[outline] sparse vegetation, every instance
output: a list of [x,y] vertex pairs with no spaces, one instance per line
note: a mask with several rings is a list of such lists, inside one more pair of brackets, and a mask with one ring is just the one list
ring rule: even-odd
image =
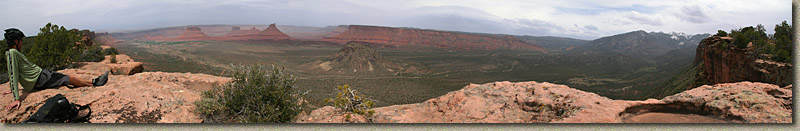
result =
[[94,45],[96,46],[91,46],[86,49],[76,60],[78,62],[99,62],[104,60],[105,59],[103,49],[98,46]]
[[299,94],[295,86],[296,78],[292,75],[285,72],[283,68],[279,68],[273,65],[271,70],[267,69],[262,65],[256,65],[254,66],[231,66],[232,81],[222,86],[206,91],[202,93],[202,100],[196,102],[197,110],[204,117],[205,122],[220,123],[283,123],[292,121],[302,110],[305,104],[301,99],[304,94]]
[[110,57],[110,63],[117,63],[116,56],[116,54],[111,54]]
[[[327,103],[329,103],[343,111],[350,112],[368,117],[374,116],[375,110],[370,110],[374,104],[374,102],[358,92],[358,91],[351,89],[349,85],[344,85],[342,86],[337,86],[336,89],[338,92],[335,98],[326,98],[324,101]],[[348,113],[345,117],[347,119],[352,118]]]
[[112,48],[103,49],[102,53],[106,55],[119,54],[118,50],[116,48],[110,47]]
[[82,44],[75,44],[81,40],[79,33],[68,30],[62,26],[49,23],[42,28],[41,28],[32,46],[25,54],[30,61],[45,69],[54,70],[59,70],[67,68],[82,52]]
[[[771,35],[765,34],[766,30],[763,25],[757,25],[756,27],[750,26],[739,29],[734,29],[729,34],[724,31],[720,30],[718,32],[715,36],[729,36],[734,38],[732,44],[739,49],[745,49],[752,42],[756,57],[782,62],[791,62],[792,58],[791,54],[792,48],[792,35],[793,27],[785,21],[776,25],[774,29],[775,33]],[[727,48],[729,44],[725,42],[722,42],[720,47]],[[759,54],[767,54],[767,56],[762,56]]]

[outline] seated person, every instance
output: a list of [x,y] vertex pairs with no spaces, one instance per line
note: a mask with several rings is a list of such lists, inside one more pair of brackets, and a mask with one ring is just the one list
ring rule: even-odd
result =
[[20,51],[22,47],[22,39],[26,36],[19,30],[14,28],[6,29],[4,34],[8,47],[7,51],[5,52],[6,58],[6,62],[8,69],[9,83],[11,90],[2,94],[5,95],[13,93],[15,101],[6,107],[7,112],[20,106],[20,95],[18,89],[18,85],[22,87],[26,94],[36,90],[41,90],[63,86],[71,85],[75,87],[94,86],[102,86],[108,81],[108,71],[95,79],[89,80],[83,80],[75,77],[69,76],[53,71],[43,69],[29,61]]

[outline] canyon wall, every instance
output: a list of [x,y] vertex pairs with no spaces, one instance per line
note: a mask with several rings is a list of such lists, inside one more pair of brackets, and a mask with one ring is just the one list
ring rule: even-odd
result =
[[386,27],[358,25],[350,25],[348,30],[332,37],[326,37],[320,40],[342,44],[351,41],[363,42],[388,45],[399,48],[438,48],[454,50],[469,51],[513,50],[536,51],[546,51],[542,48],[533,44],[529,44],[513,36],[489,35],[450,32],[429,30]]
[[755,58],[760,54],[755,54],[755,50],[749,47],[744,49],[737,48],[734,46],[723,46],[723,43],[730,43],[727,45],[732,45],[731,41],[735,38],[727,37],[712,36],[702,41],[697,49],[695,63],[700,64],[699,69],[699,78],[703,83],[699,84],[709,84],[724,83],[744,81],[762,82],[767,83],[776,84],[780,86],[785,86],[792,83],[792,63],[784,63]]

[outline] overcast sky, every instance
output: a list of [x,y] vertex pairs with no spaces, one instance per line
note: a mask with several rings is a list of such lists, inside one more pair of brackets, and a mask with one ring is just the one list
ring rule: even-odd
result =
[[688,34],[713,33],[720,29],[726,30],[763,23],[770,33],[775,24],[785,20],[791,23],[792,0],[616,0],[612,1],[600,0],[194,0],[190,1],[176,0],[0,0],[0,28],[4,29],[14,27],[22,30],[29,36],[34,35],[48,22],[73,28],[109,31],[144,29],[172,26],[207,24],[268,24],[310,26],[325,27],[323,26],[356,24],[401,27],[410,27],[430,29],[503,34],[569,37],[583,39],[592,39],[636,30],[672,32],[684,32]]

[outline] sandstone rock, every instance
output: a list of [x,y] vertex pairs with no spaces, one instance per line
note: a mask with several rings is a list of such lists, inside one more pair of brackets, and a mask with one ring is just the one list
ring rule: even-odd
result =
[[707,82],[701,84],[709,84],[726,83],[744,81],[751,81],[771,83],[781,86],[785,86],[792,83],[792,63],[783,63],[753,58],[753,49],[744,49],[719,47],[721,42],[731,43],[731,37],[725,37],[713,36],[703,40],[698,47],[695,59],[695,63],[701,64],[700,70],[702,71],[699,75],[704,82]]
[[[378,123],[616,123],[631,122],[626,120],[630,118],[656,120],[665,118],[654,118],[661,116],[684,116],[669,119],[690,123],[697,122],[706,122],[791,123],[791,90],[768,84],[744,82],[701,87],[668,97],[663,100],[650,99],[645,101],[636,101],[614,100],[591,93],[585,92],[564,86],[548,83],[526,82],[497,82],[478,85],[472,84],[467,86],[460,90],[451,92],[443,96],[431,99],[421,103],[372,108],[376,113],[374,117],[367,118]],[[309,115],[300,116],[296,122],[303,123],[344,123],[341,119],[344,113],[328,106],[313,111]],[[682,109],[676,111],[668,109]]]
[[732,83],[717,84],[712,86],[706,85],[674,95],[664,98],[664,101],[668,103],[690,103],[709,111],[710,114],[727,117],[733,119],[749,123],[792,123],[792,90],[769,84],[762,83],[742,82]]
[[105,55],[106,59],[100,62],[110,67],[110,70],[113,74],[118,75],[131,75],[142,72],[143,70],[143,63],[133,61],[129,56],[125,55],[116,55],[116,63],[112,63],[110,60],[112,56],[106,56]]
[[338,35],[331,37],[326,37],[320,40],[342,44],[347,42],[354,41],[381,44],[404,48],[430,48],[430,47],[454,50],[475,51],[500,50],[517,50],[540,51],[546,51],[538,46],[526,43],[518,38],[512,36],[482,35],[450,32],[429,30],[385,27],[357,25],[350,25],[348,30]]
[[[20,109],[9,112],[2,110],[3,115],[0,120],[5,123],[17,123],[28,119],[44,103],[46,99],[57,94],[63,94],[73,103],[84,105],[89,104],[93,112],[89,122],[96,123],[197,123],[202,122],[202,118],[194,112],[194,102],[201,98],[201,92],[214,86],[228,82],[231,78],[220,77],[202,74],[151,72],[145,72],[132,75],[111,75],[108,82],[105,86],[93,87],[83,87],[71,89],[64,87],[43,90],[30,93],[26,93]],[[70,69],[65,69],[58,72],[84,79],[94,78],[101,74],[104,70]],[[13,95],[2,95],[0,99],[0,105],[8,105],[13,99]],[[9,87],[8,82],[0,86]],[[9,90],[4,87],[3,92]]]
[[107,71],[111,71],[112,74],[117,75],[132,75],[143,71],[143,63],[134,61],[130,57],[126,55],[121,54],[116,56],[116,63],[111,63],[111,56],[107,55],[103,61],[99,62],[78,62],[75,64],[77,67],[79,69],[91,71],[97,71],[101,72]]

